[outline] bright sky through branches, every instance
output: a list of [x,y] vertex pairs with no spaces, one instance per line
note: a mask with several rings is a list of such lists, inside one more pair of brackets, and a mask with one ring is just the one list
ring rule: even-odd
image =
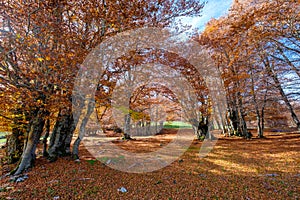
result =
[[182,22],[185,24],[190,25],[192,25],[192,28],[196,28],[200,30],[203,30],[206,23],[212,18],[217,18],[225,14],[226,14],[232,3],[232,0],[208,0],[208,1],[204,8],[202,13],[202,17],[193,18],[189,17],[183,18]]

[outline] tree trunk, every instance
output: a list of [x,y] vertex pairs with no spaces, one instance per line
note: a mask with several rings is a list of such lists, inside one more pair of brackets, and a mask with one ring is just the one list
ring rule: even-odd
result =
[[239,126],[239,122],[238,113],[235,109],[237,108],[233,108],[230,112],[230,118],[229,116],[230,120],[231,126],[233,130],[233,135],[235,135],[239,136],[240,135]]
[[23,151],[24,143],[24,139],[28,126],[25,124],[21,123],[21,122],[23,118],[23,113],[19,110],[18,109],[13,113],[17,116],[13,119],[13,123],[12,126],[13,126],[12,130],[12,134],[7,135],[6,146],[6,155],[8,159],[8,164],[12,164],[18,162],[20,159]]
[[74,130],[72,126],[73,126],[74,122],[71,111],[68,109],[62,109],[59,113],[52,133],[51,135],[49,147],[48,152],[48,158],[51,162],[56,161],[58,157],[63,156],[69,155],[71,154],[70,149],[70,144],[73,133]]
[[23,150],[24,145],[24,141],[23,139],[25,135],[25,127],[20,126],[22,125],[16,125],[19,126],[12,129],[12,134],[7,136],[6,147],[6,156],[8,159],[8,164],[12,164],[17,162],[20,160]]
[[296,125],[298,130],[300,131],[300,122],[293,108],[293,107],[285,94],[280,82],[270,63],[268,58],[266,56],[266,60],[263,59],[264,64],[266,68],[267,72],[272,78],[276,86],[276,87],[279,91],[283,100],[288,108],[291,114],[291,116]]
[[263,130],[261,124],[262,120],[261,119],[261,115],[259,109],[259,107],[256,94],[255,91],[255,89],[254,78],[252,65],[250,66],[251,70],[251,91],[253,99],[253,101],[255,108],[257,123],[257,134],[260,139],[263,135]]
[[48,157],[47,146],[47,142],[50,132],[50,119],[47,119],[46,122],[45,127],[46,129],[45,134],[43,140],[43,155],[44,157]]
[[30,122],[26,140],[25,141],[24,149],[23,153],[21,157],[21,161],[20,163],[14,171],[15,171],[14,175],[16,175],[20,174],[25,170],[26,170],[32,166],[34,162],[36,157],[35,153],[37,145],[39,142],[41,135],[42,134],[45,121],[45,117],[46,113],[44,110],[40,109],[41,110],[35,111],[36,115],[34,116]]
[[242,135],[247,138],[251,138],[251,136],[249,132],[248,131],[246,122],[245,117],[244,111],[241,107],[240,110],[240,114],[241,114],[240,118],[241,122],[240,121],[242,131]]
[[150,121],[146,121],[146,128],[145,126],[146,130],[146,136],[150,136],[151,134],[151,122]]
[[[261,113],[260,111],[261,115],[261,131],[258,136],[259,138],[263,138],[264,137],[263,132],[264,134],[264,114],[265,108],[267,101],[267,95],[268,91],[267,89],[264,95],[264,98],[262,107],[261,108]],[[267,85],[268,87],[268,82]]]
[[201,135],[199,130],[198,127],[199,126],[192,125],[193,131],[194,129],[194,134],[195,134],[198,140],[202,139],[201,138]]
[[124,121],[125,119],[124,130],[124,134],[123,139],[131,139],[130,134],[130,130],[131,132],[130,128],[131,116],[130,114],[126,114],[125,117]]
[[[261,112],[261,127],[263,131],[264,129],[264,111],[265,107],[263,105]],[[263,138],[264,137],[263,132],[262,130],[262,135],[259,135],[260,138]]]
[[88,101],[87,110],[85,115],[82,121],[81,122],[80,127],[79,134],[73,145],[73,152],[72,150],[73,158],[75,159],[79,159],[79,147],[80,143],[84,136],[85,132],[85,128],[92,113],[93,112],[95,107],[95,103],[94,99],[89,99]]

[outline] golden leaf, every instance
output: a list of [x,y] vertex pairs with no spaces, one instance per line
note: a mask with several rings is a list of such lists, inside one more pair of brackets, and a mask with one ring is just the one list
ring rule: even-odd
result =
[[41,57],[37,58],[38,61],[41,62],[45,59],[42,58]]

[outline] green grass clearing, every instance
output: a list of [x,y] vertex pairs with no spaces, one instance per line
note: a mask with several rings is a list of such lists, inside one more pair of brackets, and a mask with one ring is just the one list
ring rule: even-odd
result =
[[6,143],[6,138],[2,138],[4,137],[8,134],[10,133],[8,132],[0,132],[0,144],[2,144]]
[[179,121],[170,121],[168,122],[164,122],[164,128],[168,129],[177,128],[192,128],[191,124],[185,122]]

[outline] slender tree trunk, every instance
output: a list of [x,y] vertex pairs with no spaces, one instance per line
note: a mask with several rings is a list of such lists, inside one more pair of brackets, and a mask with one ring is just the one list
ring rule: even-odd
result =
[[[261,109],[261,113],[260,111],[261,115],[261,131],[258,136],[259,138],[263,138],[264,137],[263,132],[264,134],[264,115],[265,107],[267,102],[267,98],[268,88],[264,94],[264,98],[263,103]],[[266,87],[268,87],[268,83],[266,83]]]
[[256,112],[258,112],[257,115],[257,134],[259,138],[261,138],[263,134],[263,130],[261,124],[261,120],[262,122],[261,117],[259,111]]
[[261,120],[262,134],[258,136],[261,138],[265,137],[264,136],[263,134],[264,126],[264,111],[265,107],[263,105],[261,112]]
[[160,121],[159,124],[159,131],[160,133],[163,129],[163,126],[164,122],[162,121]]
[[[243,136],[247,138],[250,138],[250,135],[247,129],[247,125],[245,120],[245,116],[246,116],[244,111],[243,104],[242,96],[239,91],[237,94],[238,105],[239,119],[239,124],[241,129],[242,135]],[[240,88],[240,86],[238,83],[238,88]]]
[[259,138],[261,138],[263,134],[263,130],[261,124],[261,115],[259,109],[256,93],[255,89],[254,78],[252,65],[250,65],[251,71],[251,91],[253,99],[253,101],[255,108],[257,123],[257,134]]
[[124,130],[124,134],[123,138],[126,139],[131,139],[130,134],[131,128],[130,130],[131,116],[130,114],[126,114],[125,117],[124,121],[125,120]]
[[73,158],[75,159],[79,159],[79,147],[80,143],[84,136],[85,132],[85,128],[91,115],[94,110],[95,104],[94,99],[89,99],[88,101],[87,110],[85,115],[82,121],[81,122],[80,127],[79,134],[73,145],[73,152],[72,150]]
[[151,129],[150,131],[151,127],[151,122],[150,121],[146,121],[146,128],[145,126],[146,130],[146,136],[152,135],[151,134]]
[[284,92],[284,91],[278,78],[277,75],[272,68],[271,64],[270,63],[268,58],[266,56],[266,60],[264,59],[263,61],[265,66],[268,73],[272,78],[276,86],[276,87],[279,91],[283,100],[288,108],[291,114],[291,116],[296,125],[298,130],[300,131],[300,122],[294,110],[294,109],[289,100]]
[[50,134],[50,119],[47,119],[46,122],[45,126],[46,128],[45,134],[43,140],[43,155],[44,157],[48,157],[47,146],[47,141]]

